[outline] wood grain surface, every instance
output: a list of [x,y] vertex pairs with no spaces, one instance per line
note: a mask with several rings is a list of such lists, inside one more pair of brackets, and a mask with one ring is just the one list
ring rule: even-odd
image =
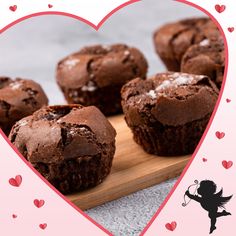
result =
[[82,192],[67,196],[73,203],[77,205],[80,209],[85,210],[122,197],[137,191],[154,185],[179,175],[189,160],[189,156],[173,157],[162,157],[146,154],[141,147],[134,142],[132,138],[132,134],[130,130],[127,126],[122,115],[118,115],[109,119],[112,124],[115,128],[117,132],[116,143],[116,152],[113,163],[111,174],[107,177],[103,183],[96,187]]

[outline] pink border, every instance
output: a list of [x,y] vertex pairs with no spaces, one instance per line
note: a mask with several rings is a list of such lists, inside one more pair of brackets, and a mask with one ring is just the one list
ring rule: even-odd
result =
[[[119,6],[106,15],[99,23],[98,25],[93,24],[93,23],[83,18],[69,13],[56,11],[49,11],[34,13],[23,17],[18,19],[15,21],[7,25],[7,26],[0,30],[0,33],[2,33],[11,27],[20,22],[30,18],[33,17],[44,15],[61,15],[70,17],[81,21],[87,24],[93,28],[94,28],[97,32],[107,19],[119,10],[133,3],[135,3],[140,1],[142,0],[130,0],[130,1],[123,4]],[[43,177],[33,168],[12,144],[9,140],[5,135],[1,129],[0,128],[0,133],[5,140],[9,145],[18,155],[21,159],[37,176],[55,192],[66,202],[91,222],[107,234],[107,235],[112,236],[112,234],[107,230],[91,218],[80,209],[71,202],[62,194],[55,188]]]
[[[89,21],[83,18],[69,13],[56,11],[49,11],[34,13],[20,18],[4,27],[4,28],[0,30],[0,33],[2,33],[11,27],[20,22],[33,17],[44,15],[61,15],[70,17],[81,21],[87,24],[93,28],[97,31],[99,30],[106,20],[119,10],[133,3],[135,3],[140,1],[142,0],[130,0],[130,1],[123,4],[119,6],[106,15],[99,23],[100,24],[96,25]],[[0,133],[5,140],[9,145],[18,155],[21,159],[38,177],[45,183],[55,192],[66,202],[91,222],[107,234],[107,235],[112,236],[112,234],[107,230],[100,225],[86,214],[80,209],[71,202],[62,194],[34,169],[26,160],[21,154],[12,144],[0,128]]]
[[6,30],[18,23],[27,19],[38,16],[47,15],[58,15],[67,16],[78,20],[83,22],[87,24],[93,28],[97,31],[99,30],[101,26],[105,23],[105,21],[109,18],[115,13],[121,9],[127,6],[137,2],[139,2],[142,0],[131,0],[127,2],[126,2],[114,9],[109,13],[100,21],[98,25],[96,25],[89,21],[79,16],[72,14],[64,12],[56,11],[47,11],[35,13],[22,17],[9,24],[0,30],[0,33],[2,33]]
[[228,72],[228,55],[229,57],[228,49],[228,45],[224,31],[219,23],[213,15],[209,12],[203,8],[193,3],[186,0],[173,0],[175,1],[187,4],[188,5],[194,7],[199,10],[203,12],[210,17],[217,26],[219,29],[224,39],[225,49],[226,60],[225,61],[225,69],[224,78],[222,84],[222,85],[218,99],[216,103],[216,105],[212,114],[210,120],[204,133],[199,143],[192,156],[187,165],[184,169],[182,173],[172,189],[166,198],[152,218],[141,233],[140,236],[144,236],[148,229],[152,224],[158,216],[167,203],[178,186],[195,158],[210,128],[214,118],[219,106],[223,93],[227,76]]
[[219,23],[213,15],[203,8],[193,3],[186,0],[173,0],[175,1],[187,4],[203,12],[210,17],[213,21],[218,27],[224,39],[225,49],[226,60],[225,61],[225,69],[224,78],[222,84],[222,85],[218,99],[215,107],[207,127],[199,143],[190,160],[175,184],[166,198],[152,218],[141,233],[140,236],[144,236],[148,229],[152,224],[158,216],[167,203],[178,186],[195,158],[210,128],[214,118],[219,106],[223,93],[225,85],[228,72],[228,45],[224,31]]
[[10,141],[7,137],[0,128],[0,133],[5,140],[9,145],[21,159],[41,180],[46,184],[55,192],[66,202],[72,207],[76,210],[86,218],[92,223],[102,230],[103,231],[110,236],[113,236],[109,231],[100,225],[86,214],[80,209],[70,201],[62,194],[53,186],[37,171],[33,168],[30,164],[22,155],[17,149]]
[[[226,63],[225,68],[225,72],[221,90],[214,110],[208,125],[192,157],[185,168],[178,180],[168,195],[158,210],[150,221],[141,233],[140,235],[143,236],[154,221],[160,213],[178,186],[190,166],[196,155],[208,132],[217,111],[220,103],[225,85],[228,69],[228,46],[226,38],[224,32],[222,28],[216,19],[207,11],[201,7],[195,4],[185,0],[174,0],[176,1],[187,4],[200,10],[209,16],[219,28],[223,36],[225,45]],[[56,11],[49,11],[34,13],[20,18],[4,27],[4,28],[0,30],[0,33],[2,33],[11,27],[20,22],[33,17],[44,15],[58,15],[67,16],[81,21],[87,24],[93,28],[94,28],[97,32],[107,19],[119,10],[133,3],[141,1],[142,0],[132,0],[119,6],[113,10],[108,14],[100,21],[98,25],[96,25],[89,21],[83,18],[69,13]],[[5,135],[0,128],[0,133],[5,140],[9,145],[18,155],[25,164],[45,183],[55,192],[66,202],[72,207],[85,217],[91,222],[107,234],[111,236],[113,235],[107,230],[100,225],[81,210],[71,202],[55,188],[44,178],[32,167],[12,144]]]

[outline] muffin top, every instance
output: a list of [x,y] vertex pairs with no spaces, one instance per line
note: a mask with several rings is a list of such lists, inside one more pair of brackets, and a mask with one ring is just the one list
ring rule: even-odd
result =
[[181,65],[181,71],[183,72],[195,74],[203,74],[208,76],[220,87],[222,83],[223,79],[225,64],[225,54],[223,38],[222,40],[212,40],[206,39],[197,44],[196,44],[192,46],[188,49],[183,57]]
[[47,97],[39,84],[31,80],[22,79],[18,78],[14,80],[7,77],[0,77],[0,126],[6,129],[6,126],[10,126],[14,124],[14,122],[22,118],[31,114],[35,111],[43,106],[48,104],[48,100]]
[[62,106],[52,106],[44,107],[36,112],[32,115],[24,118],[15,124],[9,136],[10,140],[31,163],[43,162],[41,163],[59,163],[67,159],[75,159],[82,156],[89,156],[96,155],[102,152],[102,146],[108,144],[113,143],[115,140],[116,133],[113,127],[100,111],[95,106],[85,107],[78,105],[66,105]]
[[138,78],[131,81],[122,88],[122,105],[127,119],[132,119],[134,125],[138,125],[144,122],[152,122],[153,119],[158,121],[165,125],[170,125],[174,126],[183,125],[189,122],[203,118],[210,114],[213,110],[218,96],[218,90],[213,82],[206,76],[181,73],[168,72],[159,74],[145,80]]
[[221,36],[219,31],[216,25],[208,18],[193,18],[191,19],[187,19],[179,21],[174,23],[170,23],[165,25],[159,29],[154,33],[154,39],[156,44],[156,48],[159,54],[165,57],[170,58],[174,58],[179,61],[180,61],[182,57],[188,48],[195,43],[199,43],[205,39],[217,39]]
[[13,80],[7,77],[0,77],[0,101],[4,101],[10,105],[8,106],[18,107],[20,111],[21,109],[25,109],[26,106],[31,107],[39,108],[43,105],[47,104],[48,100],[45,94],[40,85],[33,81],[19,78],[17,78]]
[[83,48],[78,52],[71,55],[67,57],[58,63],[57,72],[57,81],[60,86],[73,89],[80,88],[84,91],[93,91],[97,88],[118,84],[123,84],[132,79],[136,77],[145,77],[146,75],[148,65],[146,60],[142,53],[138,49],[121,44],[106,46],[97,45]]

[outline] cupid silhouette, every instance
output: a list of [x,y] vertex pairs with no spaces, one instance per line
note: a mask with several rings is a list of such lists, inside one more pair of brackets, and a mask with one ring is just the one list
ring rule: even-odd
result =
[[[202,208],[208,211],[208,215],[211,221],[210,234],[216,229],[216,222],[218,217],[226,216],[231,215],[231,213],[226,211],[225,208],[225,204],[231,199],[233,195],[225,197],[221,196],[223,195],[223,189],[221,189],[217,194],[216,192],[217,188],[216,184],[212,181],[208,180],[205,180],[200,182],[200,186],[196,189],[197,195],[193,194],[190,194],[189,189],[185,192],[185,195],[189,197],[189,198],[198,202],[201,204]],[[224,208],[224,210],[220,212],[218,212],[218,208]],[[195,181],[195,185],[199,186],[198,185],[198,181]],[[186,206],[186,202],[181,205]]]

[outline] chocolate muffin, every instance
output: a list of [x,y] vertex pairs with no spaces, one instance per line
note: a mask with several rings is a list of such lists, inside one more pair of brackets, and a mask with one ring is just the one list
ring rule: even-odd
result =
[[189,154],[193,153],[206,127],[215,105],[218,95],[218,90],[214,83],[206,76],[193,75],[189,74],[168,72],[156,75],[146,80],[136,78],[125,85],[122,89],[122,104],[126,122],[133,132],[134,139],[147,153],[165,156],[173,156]]
[[189,48],[183,57],[181,65],[181,71],[183,72],[195,74],[200,75],[206,75],[210,77],[216,84],[220,88],[223,80],[225,65],[225,55],[224,44],[223,40],[210,40],[206,39],[201,42]]
[[138,49],[126,46],[121,44],[116,45],[108,46],[95,45],[97,46],[85,47],[78,52],[67,57],[59,62],[57,69],[57,81],[68,103],[77,104],[81,104],[86,106],[93,105],[97,106],[105,115],[112,115],[122,112],[121,105],[120,89],[127,82],[134,78],[138,77],[145,78],[148,66],[146,60],[143,55]]
[[113,157],[115,152],[115,139],[116,133],[113,127],[100,111],[95,106],[85,107],[78,105],[65,105],[63,106],[53,106],[45,107],[37,111],[32,115],[24,118],[16,123],[13,127],[9,136],[10,140],[22,154],[33,166],[39,172],[54,186],[63,193],[69,193],[95,186],[101,183],[109,173],[111,169]]
[[48,100],[43,90],[39,84],[31,80],[22,79],[18,78],[14,80],[7,77],[0,77],[0,127],[7,136],[15,122],[31,114],[43,106],[48,104]]
[[220,36],[220,32],[214,23],[208,18],[194,18],[192,19],[188,19],[179,21],[179,22],[167,24],[157,30],[154,34],[154,42],[156,51],[159,55],[161,59],[162,59],[168,70],[173,71],[180,71],[180,66],[182,57],[190,46],[197,44],[201,42],[205,39],[213,39],[217,40]]

